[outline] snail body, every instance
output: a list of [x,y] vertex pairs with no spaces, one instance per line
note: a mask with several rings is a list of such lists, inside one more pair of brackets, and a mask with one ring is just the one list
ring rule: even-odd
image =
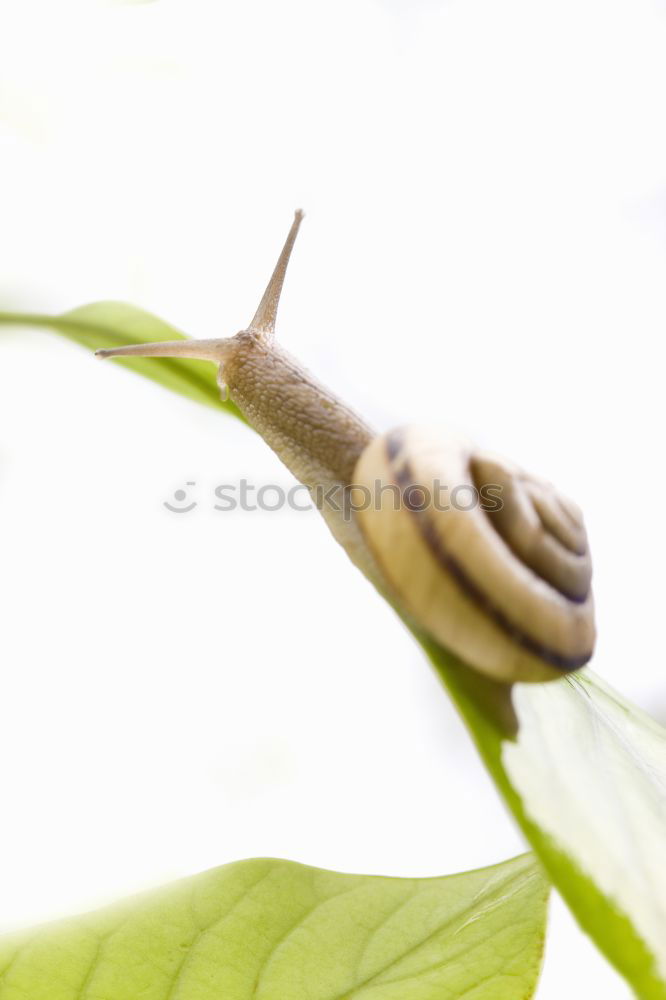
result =
[[[345,549],[354,563],[381,590],[381,578],[356,519],[350,516],[347,501],[357,461],[375,435],[362,419],[319,382],[273,340],[250,329],[230,338],[227,356],[221,367],[221,378],[230,397],[243,413],[251,425],[279,457],[296,478],[308,488],[334,537]],[[337,495],[336,504],[318,502],[318,498],[325,495]]]
[[[231,338],[144,344],[97,352],[102,357],[128,355],[199,358],[216,362],[221,392],[228,394],[254,428],[300,481],[319,496],[336,489],[338,502],[317,504],[331,531],[355,563],[409,620],[475,669],[499,681],[545,681],[582,666],[591,658],[594,639],[594,612],[590,586],[591,568],[584,526],[578,508],[548,485],[529,476],[506,461],[482,454],[451,435],[410,427],[379,436],[356,414],[311,375],[274,341],[275,319],[285,271],[303,214],[298,211],[273,274],[250,326]],[[438,483],[482,493],[486,484],[494,484],[501,499],[489,506],[414,504],[414,490],[431,496]]]

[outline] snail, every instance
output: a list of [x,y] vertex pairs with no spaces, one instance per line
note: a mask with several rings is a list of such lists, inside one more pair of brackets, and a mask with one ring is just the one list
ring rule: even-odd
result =
[[[249,328],[229,338],[150,343],[97,351],[99,357],[129,356],[178,357],[210,360],[218,365],[218,384],[225,399],[228,395],[292,473],[318,498],[337,491],[343,502],[316,502],[334,536],[365,575],[381,590],[408,621],[480,673],[501,682],[552,680],[583,666],[591,658],[595,637],[590,558],[581,511],[548,484],[448,433],[410,426],[377,436],[366,423],[284,351],[274,339],[276,315],[284,278],[303,213],[297,212],[274,271]],[[462,490],[472,499],[484,497],[491,502],[453,502],[453,493]],[[434,492],[444,483],[451,503],[433,503]]]

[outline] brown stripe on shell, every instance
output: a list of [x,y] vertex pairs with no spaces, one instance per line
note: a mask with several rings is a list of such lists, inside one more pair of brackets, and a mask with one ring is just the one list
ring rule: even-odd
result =
[[398,455],[404,444],[404,435],[402,429],[398,428],[388,433],[386,437],[386,451],[390,465]]
[[[414,518],[420,534],[431,553],[442,568],[452,576],[469,599],[520,647],[563,672],[573,671],[585,665],[591,658],[591,652],[574,657],[568,657],[546,646],[512,622],[505,614],[468,574],[458,561],[447,551],[428,518],[419,510],[406,508]],[[387,440],[386,451],[396,484],[401,489],[415,484],[412,470],[408,460],[403,461],[399,469],[395,469],[392,464],[404,443],[404,437],[400,431],[391,434]]]

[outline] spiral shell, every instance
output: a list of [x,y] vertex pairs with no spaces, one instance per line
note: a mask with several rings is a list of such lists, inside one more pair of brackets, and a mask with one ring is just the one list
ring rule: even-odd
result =
[[549,484],[532,477],[505,460],[479,452],[461,439],[423,428],[407,427],[373,439],[359,458],[353,480],[364,496],[354,499],[361,530],[381,570],[402,605],[425,631],[474,668],[500,681],[545,681],[579,668],[591,658],[595,637],[590,558],[581,511]]

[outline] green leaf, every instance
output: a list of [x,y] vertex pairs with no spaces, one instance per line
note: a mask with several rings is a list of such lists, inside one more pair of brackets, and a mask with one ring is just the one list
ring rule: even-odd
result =
[[0,939],[0,1000],[252,1000],[421,1000],[468,996],[477,1000],[526,1000],[533,995],[542,958],[548,887],[532,854],[491,867],[444,878],[406,879],[340,874],[279,860],[255,860],[229,864],[104,911],[50,925],[26,934]]
[[[183,333],[155,316],[131,305],[117,302],[101,302],[84,306],[60,315],[12,313],[0,312],[0,324],[40,327],[54,331],[91,350],[103,347],[112,347],[166,340],[186,339]],[[238,408],[230,401],[222,403],[216,380],[215,369],[209,362],[185,359],[164,358],[158,359],[122,358],[123,366],[197,402],[224,410],[244,420]]]
[[587,670],[544,684],[519,684],[508,690],[473,673],[439,646],[419,637],[467,724],[486,765],[527,838],[581,925],[644,1000],[666,999],[666,731],[638,709],[630,705]]

